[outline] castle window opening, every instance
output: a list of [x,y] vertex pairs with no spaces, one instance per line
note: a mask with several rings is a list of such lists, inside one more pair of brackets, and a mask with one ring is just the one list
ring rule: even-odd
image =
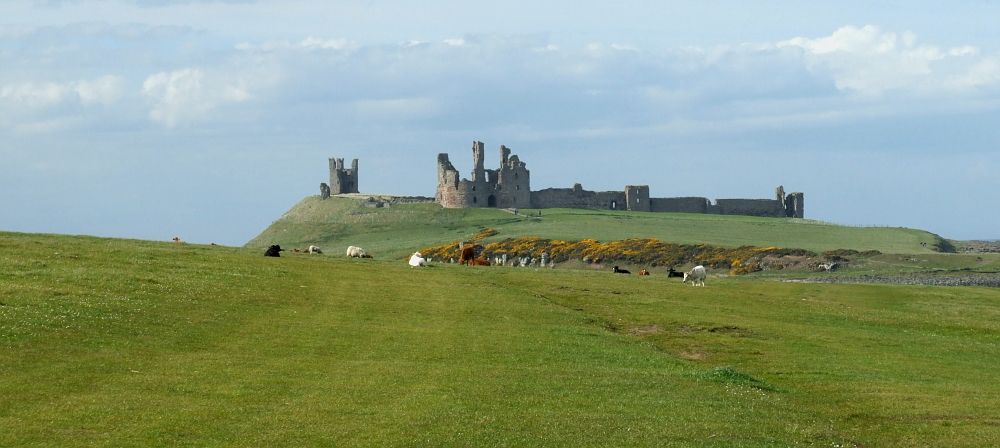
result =
[[613,209],[616,209],[616,201],[612,201],[611,203],[611,207],[609,208]]
[[473,203],[477,203],[477,198],[475,197],[473,197]]
[[472,189],[472,191],[476,191],[476,188],[473,184]]
[[519,186],[515,186],[515,189],[518,190],[519,190]]
[[497,207],[497,202],[495,196],[491,195],[488,198],[488,207]]

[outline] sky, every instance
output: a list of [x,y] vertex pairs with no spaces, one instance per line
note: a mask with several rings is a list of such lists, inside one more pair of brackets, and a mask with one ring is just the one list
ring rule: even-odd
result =
[[995,31],[1000,1],[688,1],[482,1],[154,0],[0,0],[0,230],[243,245],[329,178],[328,158],[359,159],[361,193],[433,196],[436,186],[436,155],[445,151],[464,177],[471,177],[473,141],[486,143],[488,168],[497,169],[503,144],[528,165],[534,190],[580,184],[598,192],[648,184],[652,197],[772,198],[776,187],[805,193],[805,218],[847,225],[920,228],[953,239],[1000,239],[1000,32]]

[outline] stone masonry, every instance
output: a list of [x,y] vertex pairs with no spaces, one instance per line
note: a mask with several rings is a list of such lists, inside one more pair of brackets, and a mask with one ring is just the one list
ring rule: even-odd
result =
[[344,169],[344,159],[329,158],[330,176],[330,182],[329,186],[331,194],[336,194],[359,193],[358,186],[358,159],[353,159],[350,169]]
[[447,153],[438,153],[438,185],[434,201],[447,208],[486,207],[513,208],[572,208],[661,212],[668,212],[803,218],[803,193],[797,192],[786,195],[783,187],[777,187],[774,199],[717,199],[714,204],[709,199],[701,197],[651,198],[648,185],[627,185],[623,191],[596,192],[584,190],[579,183],[570,188],[550,188],[537,191],[530,191],[529,172],[524,164],[504,146],[500,146],[501,164],[498,170],[484,169],[484,143],[475,141],[472,148],[474,165],[471,179],[463,179],[450,161]]

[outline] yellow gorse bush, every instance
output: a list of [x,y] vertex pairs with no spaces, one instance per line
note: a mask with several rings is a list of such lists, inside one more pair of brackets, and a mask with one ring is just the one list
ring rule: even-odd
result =
[[[816,256],[811,252],[800,249],[786,249],[771,247],[742,246],[735,248],[727,248],[702,244],[695,245],[667,243],[654,239],[629,239],[604,243],[591,239],[576,241],[565,241],[531,237],[507,238],[482,247],[481,256],[490,259],[506,254],[510,257],[528,257],[539,258],[546,252],[550,260],[557,262],[586,258],[592,262],[624,262],[652,267],[660,266],[671,267],[694,263],[717,269],[730,269],[730,275],[739,275],[762,270],[761,260],[767,256],[799,255]],[[459,258],[458,242],[447,245],[425,249],[422,254],[438,258]],[[494,229],[484,229],[477,236],[493,231],[489,235],[473,239],[473,241],[498,234]]]

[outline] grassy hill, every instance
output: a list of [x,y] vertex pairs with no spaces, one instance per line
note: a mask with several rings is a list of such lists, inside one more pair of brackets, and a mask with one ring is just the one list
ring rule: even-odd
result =
[[523,236],[569,240],[591,238],[607,242],[629,238],[655,238],[665,242],[693,244],[704,243],[723,246],[749,245],[807,249],[818,252],[834,249],[877,250],[887,253],[932,253],[934,244],[944,240],[926,231],[902,228],[871,228],[840,226],[811,220],[687,214],[581,210],[577,209],[544,209],[541,216],[533,216],[539,211],[524,209],[517,215],[495,209],[445,209],[433,203],[395,205],[391,208],[368,208],[358,201],[335,197],[325,200],[312,196],[305,198],[246,245],[260,249],[274,243],[286,248],[303,248],[313,244],[332,252],[342,252],[350,245],[360,246],[380,256],[400,258],[420,249],[466,239],[482,228],[495,228],[501,233],[487,241]]
[[[1000,445],[1000,289],[885,285],[834,285],[764,282],[741,278],[709,278],[707,288],[695,288],[662,276],[640,277],[581,270],[546,270],[444,265],[412,270],[401,261],[294,254],[267,259],[256,249],[51,235],[0,233],[0,445],[9,446],[652,446],[756,447],[785,446],[975,447]],[[500,219],[486,211],[461,212],[472,222]]]

